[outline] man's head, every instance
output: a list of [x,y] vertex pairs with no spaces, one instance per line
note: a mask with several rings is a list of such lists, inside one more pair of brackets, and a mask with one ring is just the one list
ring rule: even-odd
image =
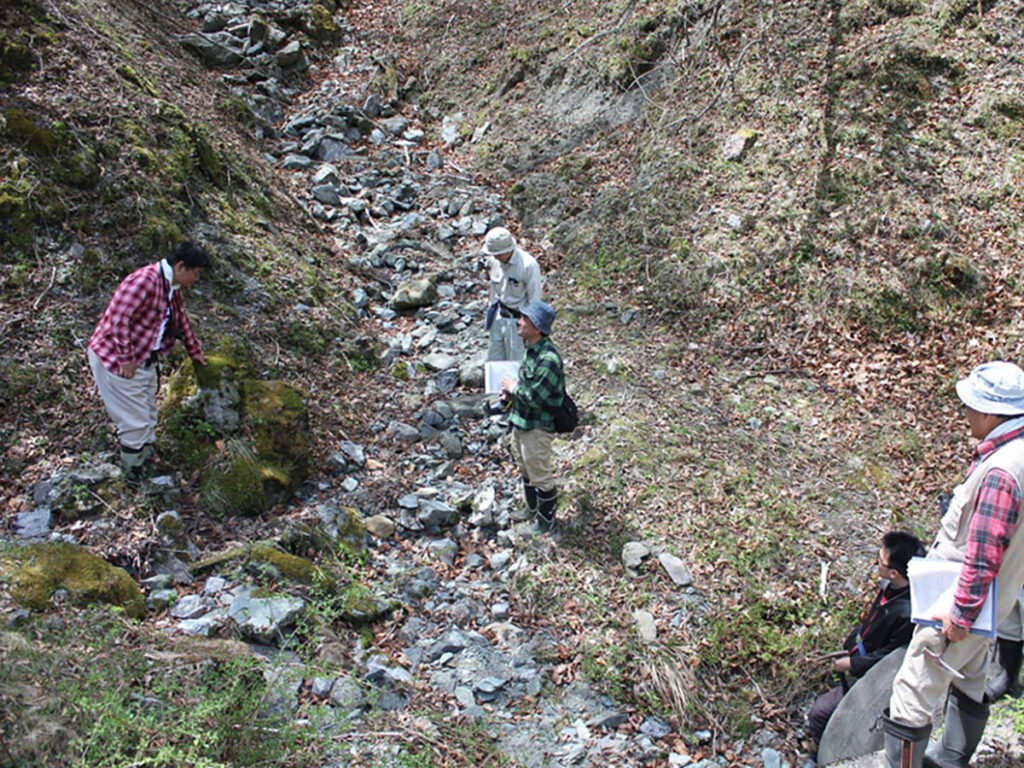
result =
[[517,324],[518,333],[523,338],[525,345],[530,346],[540,340],[542,336],[550,335],[552,323],[555,318],[556,312],[551,306],[544,302],[539,300],[522,305],[519,310],[520,314]]
[[511,258],[516,246],[514,238],[506,228],[502,227],[495,227],[487,232],[483,249],[484,253],[502,262],[508,262]]
[[186,242],[178,245],[167,258],[173,272],[173,284],[182,287],[189,287],[197,282],[201,276],[203,270],[209,268],[212,263],[210,255],[203,247],[191,242]]
[[916,535],[903,531],[894,530],[886,533],[883,538],[882,546],[879,552],[878,561],[879,575],[898,586],[904,585],[907,579],[907,566],[911,558],[915,556],[921,556],[925,554],[924,547]]
[[985,438],[994,428],[1007,419],[1024,414],[1024,371],[1013,363],[1001,361],[983,363],[972,370],[969,376],[957,382],[956,391],[961,400],[967,407],[967,419],[973,437],[980,440]]

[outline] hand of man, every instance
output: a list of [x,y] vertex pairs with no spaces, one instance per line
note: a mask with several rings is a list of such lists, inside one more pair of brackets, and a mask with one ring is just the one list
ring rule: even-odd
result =
[[126,379],[132,379],[136,372],[138,366],[134,363],[123,363],[119,365],[118,372],[119,376]]
[[836,672],[843,673],[849,672],[851,668],[851,659],[849,655],[839,658],[834,661],[834,668]]
[[510,378],[506,378],[501,381],[501,394],[504,396],[511,396],[513,390],[518,382]]
[[200,352],[199,356],[193,360],[195,363],[201,366],[207,366],[208,362],[204,354]]
[[969,629],[955,624],[951,619],[950,614],[933,616],[933,619],[937,621],[941,620],[942,624],[942,633],[951,643],[959,642],[967,638],[969,634]]

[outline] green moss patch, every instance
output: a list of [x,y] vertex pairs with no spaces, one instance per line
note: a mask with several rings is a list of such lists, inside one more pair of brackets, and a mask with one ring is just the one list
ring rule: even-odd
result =
[[226,450],[213,456],[204,469],[201,480],[201,502],[209,509],[220,514],[254,516],[266,511],[268,505],[259,461],[248,447],[240,441],[234,441]]
[[307,395],[295,386],[281,381],[246,380],[242,383],[243,401],[243,412],[252,434],[256,450],[263,463],[279,467],[289,474],[294,484],[307,477],[310,461],[310,430],[305,402]]
[[123,607],[131,618],[140,618],[145,615],[145,604],[138,586],[124,570],[111,565],[82,547],[61,542],[44,542],[0,552],[0,581],[10,584],[12,597],[20,604],[34,610],[46,610],[54,592],[59,589],[65,589],[74,605],[85,605],[99,602]]
[[17,108],[9,108],[5,113],[6,133],[31,152],[40,156],[51,156],[57,153],[60,141],[57,133],[29,113]]

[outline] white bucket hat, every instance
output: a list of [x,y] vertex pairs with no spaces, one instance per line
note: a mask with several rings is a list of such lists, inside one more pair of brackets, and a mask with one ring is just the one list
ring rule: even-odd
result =
[[489,255],[498,255],[510,252],[515,249],[515,240],[509,231],[503,227],[495,227],[488,231],[485,237],[484,252]]
[[982,364],[973,369],[969,376],[957,382],[956,389],[958,396],[967,406],[980,413],[1010,416],[1024,414],[1024,371],[1013,363],[1002,361],[994,361]]

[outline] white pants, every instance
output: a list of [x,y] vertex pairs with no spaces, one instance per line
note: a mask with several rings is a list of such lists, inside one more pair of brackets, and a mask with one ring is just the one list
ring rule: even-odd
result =
[[121,445],[136,450],[155,440],[155,429],[158,417],[156,398],[158,386],[157,366],[137,368],[134,378],[127,379],[110,372],[103,364],[93,350],[89,349],[87,355],[94,379],[109,416],[115,424]]
[[517,319],[502,317],[499,313],[494,319],[490,328],[490,337],[486,361],[498,361],[507,360],[521,362],[525,354],[524,344],[517,331]]

